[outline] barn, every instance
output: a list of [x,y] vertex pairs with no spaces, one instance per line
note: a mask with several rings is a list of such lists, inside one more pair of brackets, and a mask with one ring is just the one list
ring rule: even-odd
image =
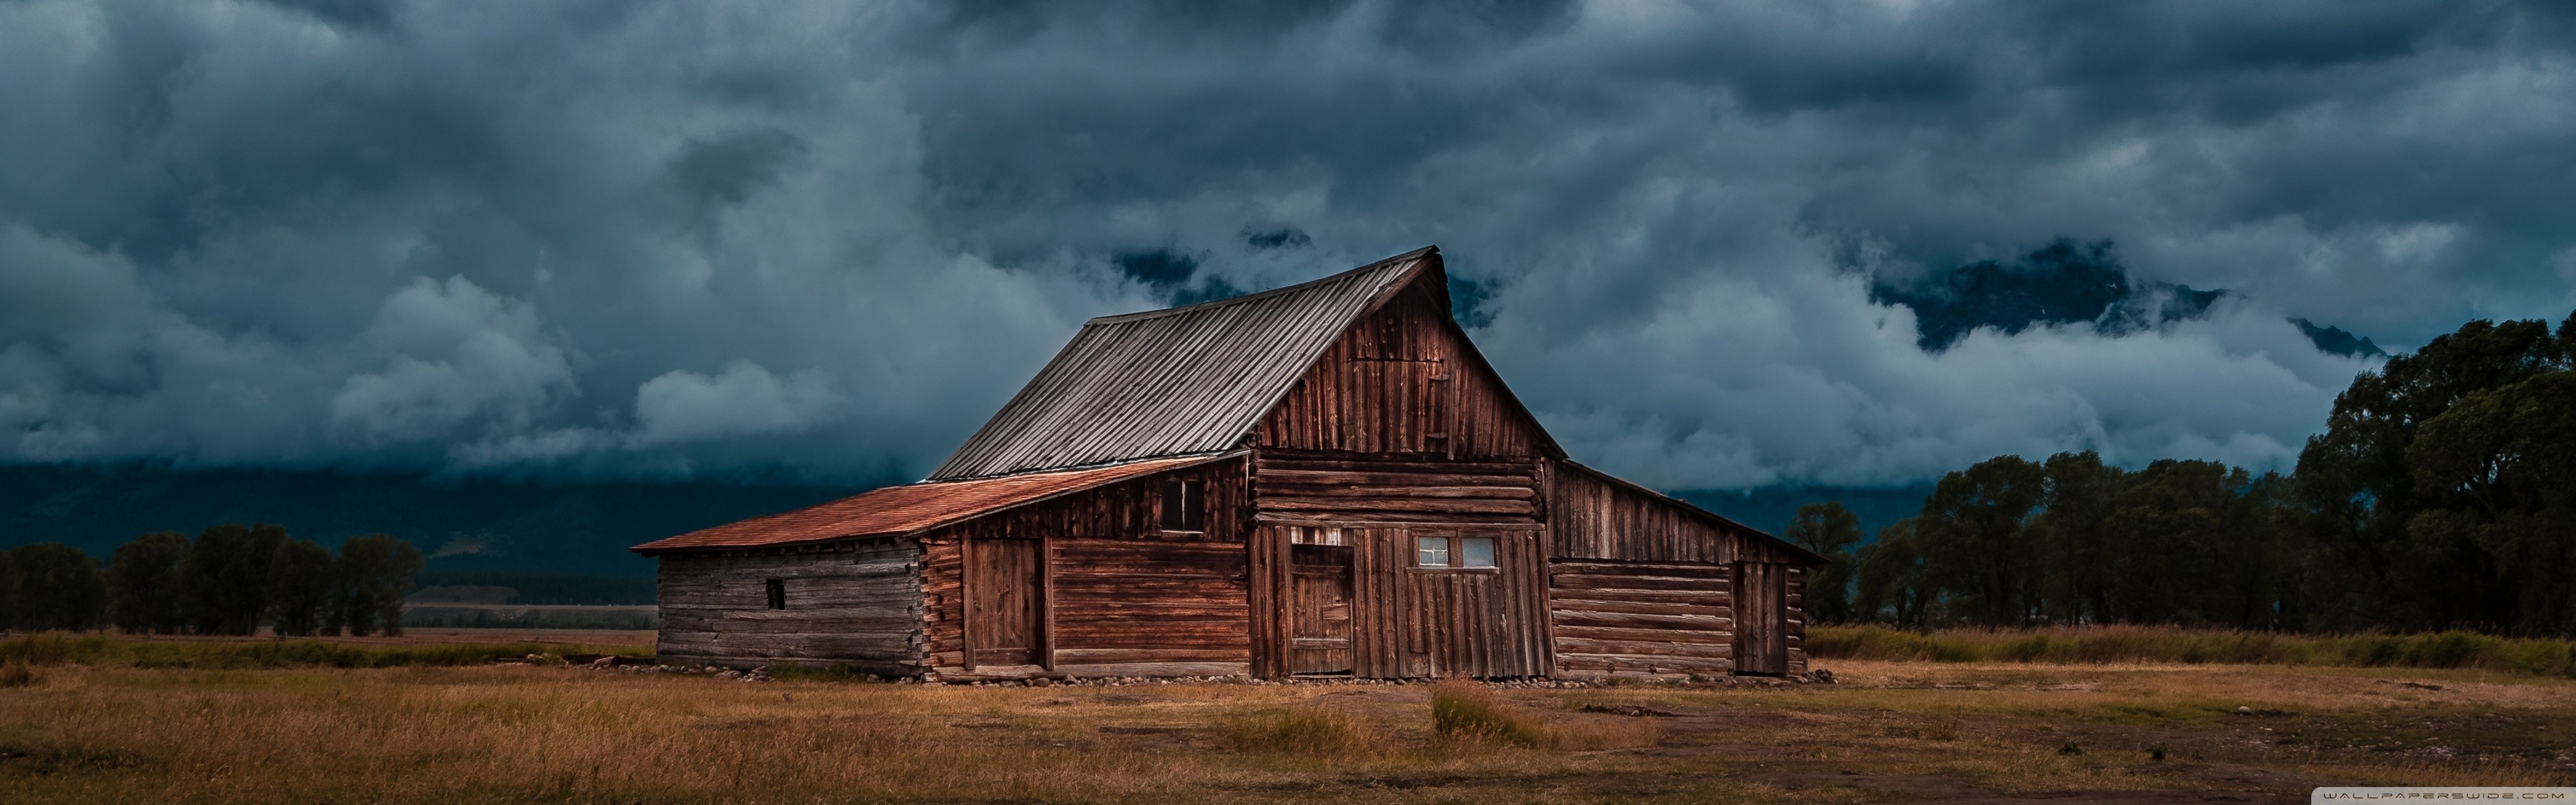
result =
[[870,673],[950,681],[1107,676],[1593,677],[1803,673],[1801,579],[1821,558],[1766,533],[1572,461],[1508,389],[1454,320],[1440,253],[1429,247],[1311,282],[1214,302],[1090,320],[1022,390],[926,479],[807,508],[704,529],[635,547],[658,561],[661,658],[722,665],[839,664]]

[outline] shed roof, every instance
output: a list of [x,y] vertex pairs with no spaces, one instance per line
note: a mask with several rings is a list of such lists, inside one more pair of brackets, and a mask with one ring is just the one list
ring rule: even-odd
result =
[[635,546],[633,550],[648,554],[670,551],[763,547],[817,543],[860,537],[916,533],[1004,509],[1131,478],[1217,460],[1221,455],[1202,455],[1148,460],[1062,471],[1036,472],[974,480],[918,483],[883,488],[802,509],[725,524]]
[[1826,558],[1791,541],[1752,527],[1689,502],[1569,459],[1561,462],[1562,466],[1576,470],[1657,500],[1678,510],[1714,523],[1724,529],[1733,529],[1811,564],[1825,564]]
[[931,480],[989,477],[1043,469],[1226,450],[1235,447],[1346,329],[1420,271],[1441,269],[1437,247],[1428,247],[1315,281],[1198,305],[1092,319],[1022,390],[930,476]]

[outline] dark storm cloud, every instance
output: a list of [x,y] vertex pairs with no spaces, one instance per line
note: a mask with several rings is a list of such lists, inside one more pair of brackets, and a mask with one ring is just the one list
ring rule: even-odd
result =
[[[921,471],[962,438],[1086,316],[1301,280],[1426,243],[1442,244],[1490,356],[1575,453],[1660,485],[1901,482],[1994,453],[2095,447],[2124,462],[2186,455],[2278,466],[2363,361],[2317,353],[2290,317],[2407,345],[2473,316],[2562,316],[2576,300],[2576,67],[2568,18],[2551,6],[2478,3],[2189,4],[1787,3],[1765,4],[1284,3],[1241,9],[1209,4],[463,3],[333,1],[187,4],[24,2],[0,6],[0,299],[0,459],[27,461],[159,458],[190,464],[423,467],[473,473],[665,476],[777,471],[846,478]],[[2114,241],[2134,281],[2232,289],[2201,316],[2132,331],[2043,325],[1920,350],[1912,308],[1871,302],[1873,285],[2027,253],[2059,238]]]

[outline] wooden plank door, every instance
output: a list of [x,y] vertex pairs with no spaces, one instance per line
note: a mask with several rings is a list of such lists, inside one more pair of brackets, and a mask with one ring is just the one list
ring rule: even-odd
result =
[[1739,561],[1736,565],[1733,608],[1735,635],[1733,648],[1735,672],[1739,674],[1781,675],[1787,672],[1787,654],[1785,614],[1786,574],[1782,565]]
[[981,665],[1037,665],[1043,619],[1041,580],[1041,545],[1036,540],[977,540],[969,553],[966,628],[970,667]]
[[1292,545],[1292,574],[1289,601],[1290,673],[1302,674],[1351,672],[1354,668],[1352,633],[1353,549],[1345,546]]

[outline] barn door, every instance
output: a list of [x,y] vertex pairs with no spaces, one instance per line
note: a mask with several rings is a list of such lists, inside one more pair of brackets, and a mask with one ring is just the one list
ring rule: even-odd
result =
[[1787,672],[1787,652],[1785,614],[1786,574],[1782,565],[1764,563],[1740,562],[1735,564],[1734,597],[1735,640],[1733,648],[1735,672],[1739,674],[1782,675]]
[[1295,545],[1291,547],[1292,573],[1289,601],[1290,672],[1295,674],[1346,673],[1353,670],[1352,630],[1353,550],[1349,546]]
[[1040,542],[1033,540],[976,540],[968,552],[966,637],[969,651],[968,665],[1036,665],[1043,614],[1041,609]]

